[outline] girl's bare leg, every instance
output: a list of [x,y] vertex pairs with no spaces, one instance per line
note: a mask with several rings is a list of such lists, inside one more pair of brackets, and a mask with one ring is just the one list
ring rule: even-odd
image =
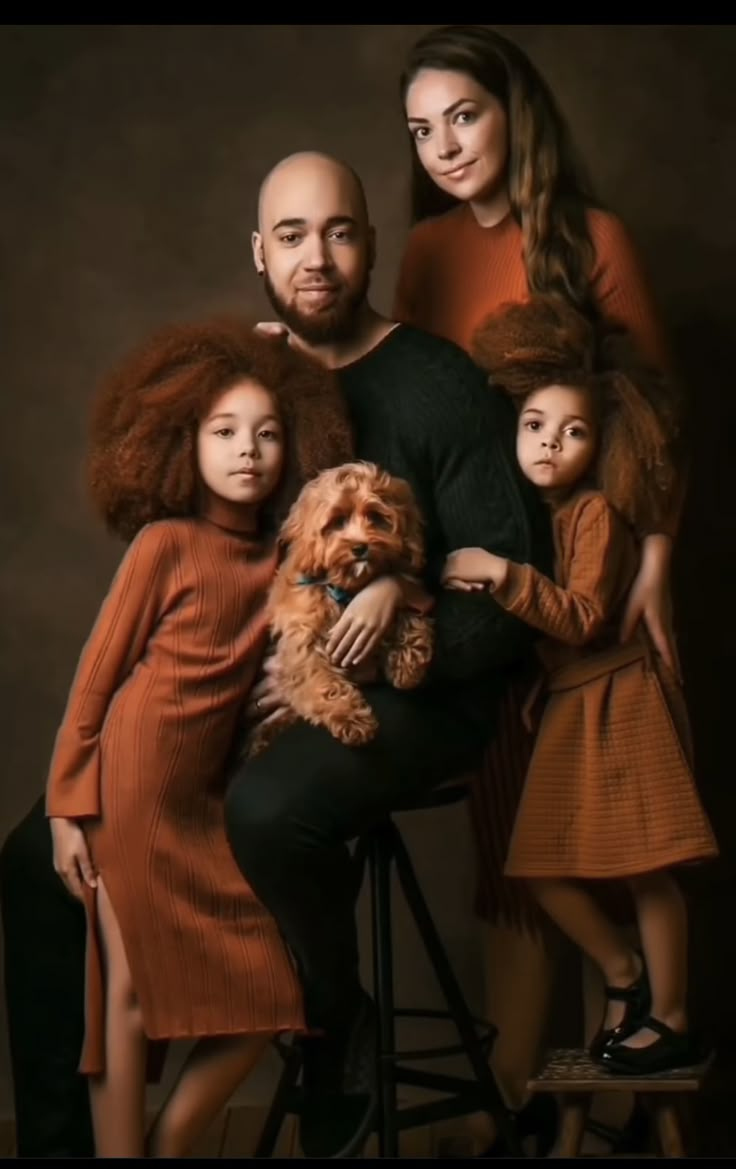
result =
[[[613,924],[601,909],[594,897],[583,886],[571,881],[552,879],[536,879],[528,883],[543,909],[558,926],[601,970],[606,984],[622,988],[630,985],[641,975],[641,960],[620,929]],[[605,1028],[613,1028],[622,1021],[626,1008],[626,1003],[611,1000],[606,1003]]]
[[527,1101],[526,1083],[535,1069],[546,1023],[552,979],[553,957],[548,944],[543,938],[519,927],[498,924],[490,927],[487,933],[487,958],[485,968],[486,1000],[490,1018],[499,1024],[499,1034],[493,1049],[492,1064],[509,1106],[518,1111]]
[[102,1076],[90,1077],[90,1095],[97,1157],[142,1157],[144,1152],[146,1063],[147,1043],[143,1029],[141,1012],[133,987],[119,925],[102,880],[98,879],[98,916],[105,961],[105,1071]]
[[146,1142],[148,1157],[185,1157],[263,1055],[273,1036],[269,1034],[246,1036],[223,1036],[203,1038],[193,1048],[184,1064],[175,1084],[156,1118]]
[[[499,1024],[499,1033],[493,1047],[491,1062],[494,1074],[508,1106],[518,1112],[530,1098],[525,1086],[537,1065],[547,1018],[554,958],[543,938],[520,926],[484,922],[485,1009],[487,1018]],[[476,1113],[468,1119],[467,1126],[475,1148],[482,1151],[496,1137],[495,1126],[487,1113]]]
[[[681,889],[673,877],[668,872],[656,872],[631,879],[630,885],[635,902],[640,935],[648,971],[652,995],[651,1015],[677,1032],[686,1032],[688,1023],[686,1006],[688,962],[688,930],[686,905]],[[659,1037],[653,1031],[643,1028],[624,1041],[626,1045],[637,1047],[646,1046]]]

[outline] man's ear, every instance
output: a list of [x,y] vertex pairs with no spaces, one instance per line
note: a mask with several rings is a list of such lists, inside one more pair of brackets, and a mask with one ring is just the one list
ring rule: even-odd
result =
[[258,231],[253,231],[251,238],[253,259],[256,270],[260,276],[264,273],[265,266],[262,237]]
[[375,264],[376,256],[376,232],[374,226],[369,226],[368,231],[368,262],[369,270],[372,270]]

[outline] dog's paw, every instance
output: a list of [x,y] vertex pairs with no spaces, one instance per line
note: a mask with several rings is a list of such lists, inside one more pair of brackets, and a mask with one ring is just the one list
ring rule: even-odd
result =
[[373,739],[378,729],[377,719],[368,708],[365,712],[356,712],[335,721],[329,729],[335,738],[347,746],[354,747],[363,745]]
[[387,679],[395,689],[406,690],[415,688],[422,682],[427,670],[427,664],[407,662],[400,660],[387,663]]
[[431,659],[431,654],[420,652],[415,648],[404,646],[391,649],[386,655],[384,662],[384,670],[386,678],[395,688],[403,690],[417,687],[423,680],[427,672]]
[[420,615],[403,611],[399,614],[392,633],[383,644],[382,664],[385,677],[395,688],[404,690],[417,687],[424,679],[433,657],[433,628],[430,622]]

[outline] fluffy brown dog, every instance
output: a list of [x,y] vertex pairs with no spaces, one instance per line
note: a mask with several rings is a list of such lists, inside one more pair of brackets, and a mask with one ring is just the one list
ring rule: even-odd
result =
[[[416,579],[424,563],[421,517],[409,485],[370,463],[355,461],[323,472],[304,486],[280,533],[287,550],[269,595],[269,618],[276,643],[274,667],[279,689],[291,711],[281,720],[255,729],[245,749],[248,755],[259,753],[276,732],[299,717],[326,729],[345,745],[358,746],[370,740],[378,729],[376,719],[361,693],[342,668],[332,665],[324,649],[327,639],[345,604],[377,576],[399,573]],[[431,619],[415,611],[400,608],[378,651],[384,677],[397,688],[406,689],[419,685],[431,660],[433,644]]]

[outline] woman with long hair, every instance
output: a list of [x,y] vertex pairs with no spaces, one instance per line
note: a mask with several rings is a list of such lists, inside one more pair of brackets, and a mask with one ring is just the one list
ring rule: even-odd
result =
[[[509,39],[484,25],[449,25],[425,33],[408,49],[400,81],[400,95],[409,135],[412,227],[401,263],[394,308],[395,318],[447,337],[471,352],[477,327],[504,304],[526,301],[535,294],[557,296],[593,320],[602,319],[627,328],[647,361],[661,369],[671,369],[671,360],[646,275],[629,233],[619,219],[600,204],[573,145],[565,119],[547,83],[524,52]],[[487,924],[487,983],[489,1016],[503,1023],[494,1054],[495,1069],[512,1107],[521,1109],[545,1022],[551,977],[550,958],[534,903],[520,884],[506,880],[502,869],[532,744],[519,715],[527,683],[521,676],[510,683],[498,731],[475,787],[473,822],[478,849],[477,912]],[[683,488],[681,474],[665,518],[641,527],[639,566],[622,613],[621,638],[627,642],[642,621],[658,653],[675,673],[677,657],[668,631],[669,566]],[[534,1099],[520,1117],[522,1124],[540,1104]]]

